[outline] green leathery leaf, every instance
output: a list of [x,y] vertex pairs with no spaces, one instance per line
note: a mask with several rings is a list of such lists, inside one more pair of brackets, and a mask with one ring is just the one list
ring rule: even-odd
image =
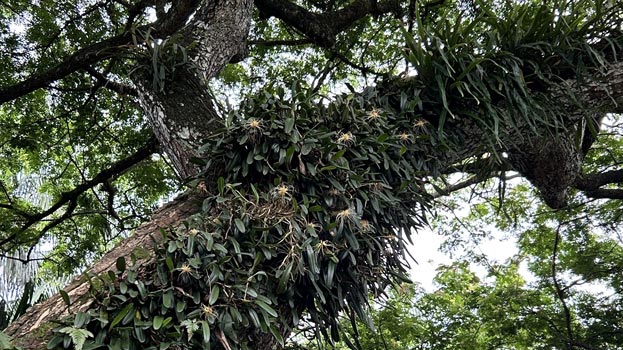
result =
[[159,315],[157,316],[155,316],[153,322],[153,326],[154,330],[158,330],[162,327],[164,319],[164,317]]
[[61,297],[68,308],[71,304],[71,302],[68,293],[64,290],[60,289],[62,290],[59,290],[59,295],[60,293]]
[[133,303],[129,303],[117,314],[110,324],[109,329],[110,330],[118,324],[132,311],[134,311],[134,305]]
[[217,185],[219,194],[221,196],[223,196],[224,192],[225,184],[225,180],[223,177],[219,177],[217,181]]
[[175,269],[175,265],[171,257],[166,257],[165,262],[170,272],[174,270]]
[[246,232],[246,228],[244,222],[239,218],[235,218],[234,221],[235,224],[237,229],[242,233],[244,233]]
[[128,285],[124,282],[123,281],[119,283],[119,290],[121,294],[126,294],[128,290]]
[[51,338],[47,344],[47,349],[52,350],[52,349],[56,349],[63,341],[63,337],[62,333],[60,333],[55,336]]
[[286,118],[285,123],[284,131],[289,134],[290,133],[292,132],[295,122],[294,118]]
[[123,257],[118,257],[116,261],[116,267],[119,272],[121,272],[125,271],[126,267],[126,262],[125,257],[121,256]]
[[213,305],[215,303],[219,296],[220,292],[220,288],[217,284],[213,285],[210,291],[209,299],[208,303],[210,304],[208,305]]
[[287,284],[290,278],[293,265],[293,263],[289,263],[283,271],[281,271],[281,275],[279,277],[279,281],[277,291],[278,293],[283,292],[287,289]]
[[80,328],[87,324],[90,318],[89,314],[84,312],[78,312],[74,317],[74,327],[76,328]]
[[333,285],[333,282],[335,270],[337,265],[334,261],[330,260],[327,267],[327,271],[325,275],[325,283],[330,289]]
[[171,290],[167,290],[162,296],[162,302],[164,307],[166,308],[170,308],[173,306],[174,298],[173,294]]
[[278,317],[278,313],[269,305],[263,301],[262,301],[258,299],[254,300],[255,305],[256,304],[270,315],[274,317]]
[[252,321],[253,325],[257,328],[260,328],[261,323],[257,314],[255,310],[250,308],[248,310],[249,316]]
[[277,328],[275,323],[271,323],[269,327],[269,329],[271,333],[283,348],[284,345],[284,340],[282,335]]
[[205,347],[206,345],[208,350],[210,348],[209,343],[210,345],[210,338],[211,336],[210,327],[207,321],[200,321],[201,325],[202,333],[202,339]]
[[138,327],[133,327],[136,338],[140,343],[144,343],[146,341],[146,337],[144,332],[142,328]]

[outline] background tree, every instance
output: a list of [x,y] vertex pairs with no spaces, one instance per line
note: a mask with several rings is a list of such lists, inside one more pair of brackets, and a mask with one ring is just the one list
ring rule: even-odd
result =
[[[349,339],[338,344],[335,348],[346,349],[353,345],[370,349],[620,349],[623,330],[620,325],[621,303],[620,275],[614,271],[621,271],[620,220],[612,218],[611,202],[586,202],[582,195],[575,197],[570,209],[556,213],[543,206],[531,204],[533,190],[523,182],[514,181],[507,189],[503,207],[494,194],[499,184],[491,181],[458,193],[444,201],[447,206],[457,208],[457,214],[447,210],[440,215],[436,228],[446,236],[444,250],[454,256],[454,263],[439,266],[431,291],[416,285],[405,285],[376,302],[371,312],[377,331],[373,331],[360,322],[355,327],[347,320],[341,320]],[[505,261],[496,261],[485,255],[479,247],[485,240],[511,239],[519,244],[517,252]],[[478,195],[468,210],[464,209],[465,197]],[[313,340],[304,347],[319,348]],[[596,145],[593,152],[597,154],[605,148]]]
[[[2,250],[8,258],[50,240],[55,248],[46,256],[50,273],[65,273],[87,266],[145,219],[154,204],[183,183],[191,190],[159,211],[59,294],[32,308],[6,330],[18,346],[29,348],[53,347],[186,348],[217,346],[225,348],[274,348],[302,319],[309,319],[326,338],[339,339],[339,313],[365,319],[368,293],[378,294],[403,279],[406,266],[402,256],[411,231],[425,225],[435,196],[515,170],[530,180],[550,208],[567,208],[570,190],[578,189],[591,198],[620,198],[620,170],[595,167],[587,153],[596,140],[602,118],[621,106],[621,5],[609,2],[561,1],[545,6],[536,3],[353,1],[178,1],[2,2],[3,74],[0,91],[3,151],[12,156],[2,160]],[[41,205],[16,192],[21,175],[43,177],[39,190],[50,203]],[[466,183],[452,184],[447,177],[457,172],[474,174]],[[230,107],[222,96],[236,88],[236,107]],[[49,321],[71,316],[55,331]]]

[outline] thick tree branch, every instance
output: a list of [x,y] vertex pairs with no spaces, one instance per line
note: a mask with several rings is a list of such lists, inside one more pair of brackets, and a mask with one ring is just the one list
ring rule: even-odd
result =
[[[133,33],[127,31],[122,34],[107,39],[80,49],[52,68],[32,75],[28,78],[14,85],[0,88],[0,105],[25,95],[38,89],[46,87],[51,83],[77,71],[88,67],[93,64],[118,55],[133,47]],[[170,10],[168,16],[149,25],[139,27],[137,32],[146,32],[151,29],[151,35],[155,37],[167,36],[173,33],[183,26],[198,6],[199,0],[182,0]]]
[[267,47],[282,46],[293,46],[308,45],[314,42],[310,39],[304,38],[306,39],[279,40],[253,40],[249,41],[248,45],[255,45]]
[[335,43],[337,34],[349,28],[357,21],[369,15],[373,15],[377,16],[391,12],[398,13],[402,10],[400,1],[394,0],[379,1],[375,0],[359,0],[355,1],[341,9],[322,13],[315,13],[308,10],[287,0],[255,0],[255,4],[263,17],[275,17],[298,30],[314,41],[318,45],[322,47],[332,47]]
[[[157,151],[158,147],[155,138],[151,138],[147,144],[130,156],[115,163],[107,169],[103,170],[90,180],[79,185],[69,192],[62,193],[61,198],[49,208],[42,212],[26,216],[26,221],[21,227],[20,232],[23,232],[42,220],[51,215],[67,204],[68,206],[64,214],[60,217],[54,220],[44,228],[44,232],[52,228],[70,216],[77,206],[77,200],[80,195],[92,188],[107,181],[111,178],[122,174]],[[8,243],[12,243],[18,235],[18,231],[1,240],[0,241],[0,248]]]
[[593,190],[585,191],[584,193],[587,197],[591,198],[600,199],[623,199],[623,189],[595,189],[597,190]]
[[0,89],[0,104],[13,100],[36,90],[46,87],[51,83],[92,64],[117,55],[126,49],[125,45],[131,44],[132,36],[129,32],[119,36],[113,37],[94,44],[79,50],[51,69],[31,75],[29,78],[11,86],[5,87]]
[[452,194],[452,193],[466,188],[475,185],[492,178],[497,177],[504,181],[508,181],[521,176],[518,174],[507,176],[502,172],[495,172],[497,173],[482,174],[478,174],[471,177],[463,181],[453,184],[449,184],[444,188],[440,188],[436,189],[436,193],[432,194],[432,198],[438,198]]
[[18,215],[26,219],[32,218],[30,217],[33,216],[29,213],[16,207],[16,206],[10,203],[8,204],[4,203],[0,203],[0,208],[10,210],[12,211]]
[[133,87],[113,81],[109,79],[103,74],[98,71],[92,67],[85,67],[86,71],[97,80],[98,84],[103,87],[115,92],[122,96],[127,95],[136,97],[138,94],[136,90]]
[[[252,2],[241,0],[205,1],[187,26],[181,31],[183,38],[198,42],[197,48],[189,53],[192,66],[182,74],[176,75],[176,79],[167,86],[167,91],[156,91],[151,83],[149,74],[138,82],[140,102],[158,133],[158,137],[167,150],[174,163],[183,175],[193,175],[193,168],[186,166],[198,140],[210,134],[211,129],[218,123],[205,88],[206,82],[237,54],[244,45],[251,13]],[[268,1],[256,0],[256,4],[261,3],[270,6],[280,4],[289,6],[294,15],[308,14],[307,22],[298,25],[309,30],[307,35],[322,44],[330,44],[335,41],[336,31],[344,30],[358,19],[381,10],[376,1],[356,0],[341,10],[319,14],[311,13],[283,0]],[[158,228],[178,224],[197,209],[189,199],[186,203],[180,200],[169,207],[166,216],[161,211],[149,229],[143,228],[110,255],[107,263],[99,264],[92,272],[96,274],[113,267],[113,262],[117,257],[129,255],[134,247],[151,247],[150,234],[158,232]],[[483,137],[487,131],[478,127],[474,120],[466,117],[459,122],[445,126],[457,128],[456,133],[463,131],[468,141],[458,146],[456,150],[438,156],[448,165],[458,163],[483,150]],[[15,328],[9,330],[7,334],[18,335],[34,332],[36,327],[47,320],[59,320],[64,311],[63,303],[59,296],[55,296],[16,323]],[[89,300],[83,296],[90,287],[78,281],[66,289],[71,298],[78,301],[73,311],[86,310]],[[588,106],[600,110],[612,107],[613,97],[606,91],[606,98]],[[504,142],[517,129],[500,131]],[[297,18],[281,18],[296,27]],[[269,335],[263,338],[268,344],[275,344],[274,339]],[[578,113],[575,120],[569,120],[571,126],[580,119],[582,114]],[[276,304],[284,307],[285,312],[281,316],[288,315],[288,304]],[[383,274],[383,269],[362,272]],[[36,334],[34,341],[41,342],[44,337]],[[535,131],[521,125],[526,134]],[[325,34],[313,31],[329,29]],[[347,25],[344,18],[350,18]],[[41,317],[35,317],[41,311]],[[253,345],[262,345],[258,341]],[[597,84],[599,89],[604,86]]]
[[449,195],[454,192],[480,183],[488,178],[496,176],[493,174],[489,174],[488,176],[476,175],[469,178],[461,182],[454,184],[450,184],[443,188],[436,188],[436,193],[432,194],[433,198],[438,198]]
[[188,51],[188,59],[192,64],[187,65],[187,69],[177,71],[174,79],[167,79],[166,91],[154,87],[152,74],[143,75],[135,74],[132,78],[137,85],[139,96],[138,100],[155,134],[178,174],[182,179],[186,179],[198,172],[198,167],[188,161],[198,155],[197,150],[203,143],[205,137],[222,126],[222,120],[214,109],[207,82],[219,73],[222,68],[234,58],[243,56],[247,51],[246,40],[251,23],[253,4],[252,0],[227,0],[216,2],[204,2],[189,23],[179,32],[183,46],[194,43],[194,48]]
[[602,188],[602,186],[613,184],[623,184],[623,169],[608,171],[603,173],[587,174],[582,175],[573,186],[578,190],[583,191],[586,196],[590,198],[601,199],[623,199],[623,189],[615,188]]
[[584,175],[579,178],[575,185],[576,188],[585,191],[591,191],[599,189],[602,186],[609,184],[623,183],[623,168],[618,170],[608,171],[603,173],[589,174]]
[[[505,152],[509,155],[508,159],[513,168],[529,180],[540,192],[546,203],[554,209],[566,206],[567,189],[573,187],[583,190],[597,189],[582,187],[582,181],[579,180],[584,151],[575,146],[572,136],[578,124],[587,117],[593,117],[597,114],[614,113],[620,111],[623,104],[623,63],[619,62],[610,65],[607,70],[598,72],[594,70],[592,78],[583,81],[567,80],[565,84],[569,90],[551,91],[549,99],[558,103],[562,110],[569,111],[561,122],[565,125],[552,136],[550,132],[536,133],[527,122],[513,128],[507,125],[499,138],[511,141],[497,149],[498,154]],[[461,118],[451,126],[463,130],[465,142],[463,148],[467,153],[459,152],[455,162],[459,163],[477,150],[481,144],[483,130],[471,124],[469,120]],[[522,140],[517,142],[512,139],[518,134],[526,135]],[[594,192],[591,196],[606,196],[603,192]],[[615,192],[607,195],[617,195]]]

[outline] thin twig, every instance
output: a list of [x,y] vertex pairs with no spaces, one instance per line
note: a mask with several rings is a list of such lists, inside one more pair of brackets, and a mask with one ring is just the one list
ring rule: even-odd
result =
[[[571,313],[566,301],[565,293],[561,287],[557,277],[557,256],[560,239],[560,225],[556,230],[555,234],[554,241],[552,256],[551,270],[553,282],[556,292],[556,294],[563,308],[565,319],[565,325],[568,339],[567,344],[570,345],[574,342],[574,336],[571,323],[572,318]],[[571,345],[567,347],[571,349]]]

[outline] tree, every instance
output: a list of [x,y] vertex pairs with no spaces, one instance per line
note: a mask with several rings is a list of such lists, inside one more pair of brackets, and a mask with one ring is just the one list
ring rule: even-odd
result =
[[[339,339],[339,312],[365,319],[368,293],[378,294],[405,277],[404,246],[411,230],[424,226],[436,195],[451,192],[465,183],[444,185],[444,179],[456,172],[471,173],[470,184],[514,170],[530,180],[550,208],[566,208],[570,190],[579,190],[591,198],[619,198],[620,170],[592,168],[586,155],[595,141],[603,116],[619,112],[622,70],[618,62],[621,42],[621,6],[611,2],[558,1],[553,4],[432,1],[428,3],[362,0],[352,1],[141,1],[21,2],[2,3],[3,72],[0,91],[1,117],[9,127],[2,134],[4,152],[16,155],[3,161],[2,234],[0,244],[7,257],[49,239],[59,243],[51,258],[63,257],[60,271],[86,266],[112,238],[143,221],[147,221],[59,294],[32,308],[5,331],[23,348],[55,346],[130,348],[189,348],[209,346],[228,348],[275,348],[302,318],[309,318],[323,336]],[[42,189],[51,203],[41,208],[16,193],[18,175],[46,177]],[[146,220],[151,204],[174,187],[173,173],[191,189]],[[239,107],[229,107],[215,90],[226,92],[239,83]],[[50,322],[69,314],[71,319],[54,330]],[[350,92],[329,93],[327,81]]]
[[[621,271],[623,249],[618,230],[600,230],[606,227],[620,227],[621,221],[609,215],[608,202],[581,204],[583,196],[576,196],[570,210],[553,212],[542,206],[531,206],[524,202],[531,199],[530,188],[524,183],[518,183],[507,189],[502,211],[498,197],[482,196],[460,219],[463,229],[455,226],[459,220],[448,220],[443,214],[436,228],[448,237],[445,250],[459,255],[451,264],[438,266],[433,290],[427,291],[417,285],[405,284],[376,303],[371,316],[377,329],[373,332],[361,322],[354,324],[342,319],[343,326],[349,336],[335,348],[346,349],[349,341],[365,349],[600,349],[621,349],[623,330],[620,323],[621,302],[620,275],[611,271]],[[505,261],[494,261],[477,249],[481,241],[490,239],[502,230],[518,240],[518,252]],[[445,202],[466,202],[462,195],[472,195],[493,186],[485,183],[472,190],[460,192]],[[316,350],[315,341],[305,346]],[[595,153],[599,153],[600,146],[596,145]]]

